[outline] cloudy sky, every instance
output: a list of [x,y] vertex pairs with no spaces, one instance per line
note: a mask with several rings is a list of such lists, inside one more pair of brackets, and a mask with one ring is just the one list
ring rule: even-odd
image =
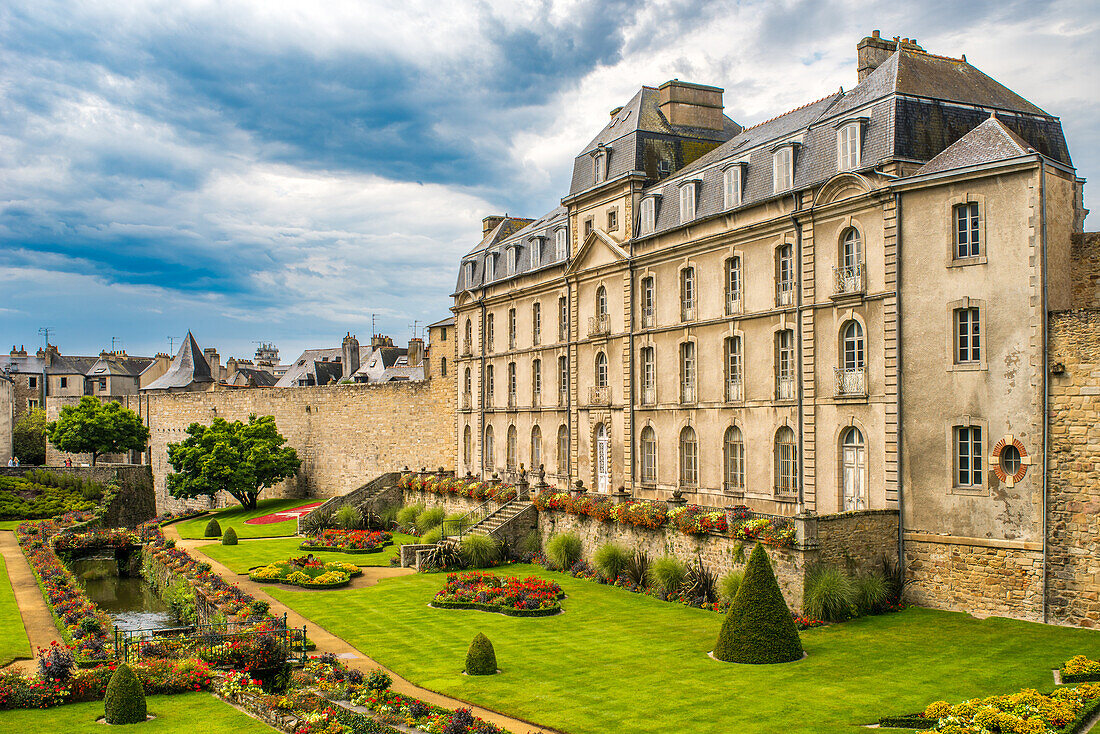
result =
[[[413,322],[446,318],[458,258],[476,242],[486,213],[540,216],[557,204],[567,185],[573,157],[638,86],[678,78],[725,87],[726,114],[747,126],[855,82],[855,43],[872,30],[914,38],[932,53],[959,55],[1060,118],[1080,176],[1100,173],[1099,6],[1092,0],[1057,2],[755,2],[602,0],[445,2],[341,0],[4,0],[0,14],[0,345],[42,343],[37,329],[45,325],[64,353],[93,353],[117,341],[131,353],[154,353],[188,330],[226,356],[252,354],[255,340],[274,340],[287,361],[305,347],[333,345],[349,330],[365,339],[375,314],[381,330],[404,342]],[[1100,207],[1100,195],[1093,183],[1085,206]]]

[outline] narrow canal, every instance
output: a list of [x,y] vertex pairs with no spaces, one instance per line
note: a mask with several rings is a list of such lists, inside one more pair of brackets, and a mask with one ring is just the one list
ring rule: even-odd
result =
[[68,566],[82,582],[91,601],[110,616],[114,624],[121,630],[162,629],[178,626],[179,621],[144,579],[139,575],[120,575],[117,560],[112,556],[85,558],[72,561]]

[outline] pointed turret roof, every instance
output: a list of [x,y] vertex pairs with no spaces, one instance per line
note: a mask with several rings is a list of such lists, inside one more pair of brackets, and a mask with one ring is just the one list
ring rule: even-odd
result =
[[202,352],[189,330],[179,351],[173,359],[167,371],[143,389],[147,390],[163,390],[187,388],[194,384],[214,382],[209,366]]

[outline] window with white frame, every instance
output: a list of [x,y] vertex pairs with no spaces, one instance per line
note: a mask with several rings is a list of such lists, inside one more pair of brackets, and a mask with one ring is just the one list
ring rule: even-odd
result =
[[493,429],[492,425],[488,425],[485,429],[483,445],[484,461],[487,469],[491,471],[494,467],[495,462],[494,451],[494,442]]
[[656,217],[656,197],[648,196],[642,199],[640,209],[640,234],[648,234],[655,231]]
[[530,457],[531,467],[533,470],[539,468],[542,464],[542,439],[541,430],[538,425],[533,425],[531,433],[531,452]]
[[697,294],[696,290],[695,271],[694,267],[687,267],[680,270],[681,321],[695,320],[696,316],[696,300]]
[[472,393],[472,372],[470,367],[466,367],[464,372],[463,389],[464,394],[468,400]]
[[541,394],[542,381],[541,370],[541,359],[534,359],[532,363],[532,388],[533,394],[537,399]]
[[646,328],[655,326],[655,281],[652,276],[648,276],[642,279],[641,288],[641,305],[642,327]]
[[509,400],[511,404],[514,404],[514,400],[517,393],[517,367],[515,362],[509,362],[507,366],[508,382]]
[[740,256],[734,256],[726,259],[725,264],[726,276],[725,280],[726,300],[726,315],[732,315],[742,312],[742,283],[741,260]]
[[531,268],[539,268],[541,265],[541,254],[543,238],[537,237],[531,240],[530,252]]
[[972,202],[954,206],[955,218],[955,259],[961,259],[979,257],[981,253],[980,230],[980,211],[978,202]]
[[485,343],[485,347],[486,351],[491,352],[494,350],[494,334],[495,330],[494,325],[494,314],[491,313],[486,316]]
[[976,364],[981,362],[981,336],[980,313],[977,307],[955,309],[955,360],[957,364]]
[[558,340],[562,342],[566,341],[568,337],[569,317],[566,297],[559,297],[558,304],[559,326],[558,330],[559,334]]
[[742,373],[742,367],[743,363],[741,347],[742,341],[739,335],[725,338],[725,366],[726,388],[726,400],[733,402],[743,400]]
[[683,223],[694,220],[696,216],[696,181],[690,181],[681,185],[679,191],[680,217],[680,222]]
[[568,428],[564,423],[558,428],[557,449],[558,473],[561,475],[567,475],[569,471],[569,454],[570,444]]
[[696,378],[697,373],[696,352],[696,346],[694,342],[688,341],[680,344],[680,369],[681,403],[694,403],[697,399],[696,389],[697,385]]
[[532,307],[532,327],[533,341],[536,346],[541,343],[541,305],[539,302],[535,302]]
[[601,285],[596,289],[595,304],[595,312],[597,317],[606,317],[608,314],[608,305],[606,288]]
[[656,404],[656,379],[655,356],[655,346],[642,347],[641,354],[641,391],[642,389],[641,401],[643,405],[652,405]]
[[597,183],[603,182],[606,178],[607,166],[607,156],[605,151],[601,150],[594,155],[594,182]]
[[516,309],[511,307],[508,311],[508,327],[509,349],[516,349],[517,332]]
[[567,231],[565,228],[561,228],[555,231],[555,259],[560,261],[567,259],[568,252],[567,237]]
[[518,431],[514,425],[510,425],[507,431],[506,444],[506,469],[513,471],[518,467]]
[[699,461],[697,436],[692,426],[686,426],[681,430],[679,443],[680,453],[680,486],[693,487],[698,486],[698,467]]
[[980,488],[983,484],[983,441],[982,430],[980,426],[968,425],[970,426],[955,426],[954,431],[956,478],[956,486],[960,488]]
[[838,170],[842,171],[857,169],[860,165],[861,124],[857,122],[842,125],[837,131]]
[[792,146],[787,145],[782,147],[773,154],[773,191],[777,193],[789,190],[793,187],[793,162],[794,158]]
[[494,374],[494,365],[487,365],[485,371],[485,382],[486,402],[488,407],[492,407],[494,398],[495,383]]
[[853,319],[848,321],[842,328],[842,367],[847,370],[863,369],[864,365],[864,336],[862,327],[859,322]]
[[650,484],[657,482],[657,440],[655,431],[652,427],[647,426],[642,429],[640,440],[641,456],[642,460],[641,465],[641,482]]
[[468,318],[465,323],[464,334],[464,349],[468,352],[472,351],[472,321]]
[[776,268],[777,306],[792,305],[795,279],[793,249],[792,244],[785,244],[776,249]]
[[723,449],[725,475],[724,479],[726,492],[744,492],[745,463],[743,438],[741,430],[735,426],[730,426],[725,432]]
[[597,388],[603,388],[607,387],[608,381],[608,363],[606,355],[602,351],[597,353],[595,360],[595,384]]
[[723,183],[724,207],[728,209],[741,205],[742,200],[742,168],[739,164],[726,168],[723,172]]
[[507,248],[507,274],[515,274],[517,270],[519,247],[517,246],[514,246]]
[[797,446],[794,431],[789,427],[783,426],[778,429],[775,438],[775,465],[776,493],[782,495],[797,495]]
[[491,253],[486,256],[485,265],[486,268],[485,279],[488,283],[495,279],[495,272],[496,254]]
[[569,389],[569,374],[568,357],[563,355],[558,358],[559,380],[559,390],[563,404]]
[[466,262],[464,265],[464,284],[468,287],[472,286],[474,279],[474,262]]
[[776,400],[794,400],[794,379],[795,359],[793,330],[785,329],[776,332]]

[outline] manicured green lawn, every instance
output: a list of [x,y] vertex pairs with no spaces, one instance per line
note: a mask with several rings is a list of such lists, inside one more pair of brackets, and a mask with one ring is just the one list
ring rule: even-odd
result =
[[246,573],[249,569],[312,552],[315,557],[326,562],[339,561],[364,566],[388,566],[390,558],[399,555],[401,544],[414,543],[418,540],[412,536],[394,533],[394,545],[385,547],[381,552],[366,554],[351,554],[323,551],[303,551],[298,548],[303,539],[299,537],[256,540],[242,542],[235,546],[223,546],[219,544],[206,545],[196,549],[226,566],[236,573]]
[[7,573],[5,560],[0,556],[0,667],[6,666],[16,659],[29,659],[31,655],[30,645]]
[[[564,615],[526,620],[472,610],[435,610],[426,603],[445,581],[439,573],[386,579],[371,588],[303,593],[273,587],[268,593],[412,681],[433,690],[574,734],[620,731],[641,732],[857,733],[884,714],[913,712],[938,699],[957,701],[976,696],[1011,692],[1026,686],[1051,689],[1051,669],[1075,653],[1100,653],[1100,632],[998,619],[977,620],[967,615],[916,608],[801,633],[808,659],[775,667],[724,664],[708,658],[723,618],[717,613],[683,607],[529,566],[515,566],[500,572],[506,575],[536,575],[557,580],[569,596],[563,601]],[[461,675],[468,644],[479,630],[492,640],[503,675],[474,679]]]
[[297,532],[297,525],[294,519],[268,524],[246,524],[247,520],[273,513],[294,508],[317,501],[308,499],[274,499],[272,500],[261,500],[256,510],[246,510],[238,505],[216,511],[212,514],[180,522],[175,525],[182,538],[197,539],[203,538],[205,529],[211,518],[217,519],[223,532],[229,527],[233,527],[239,538],[266,538],[292,536]]
[[14,531],[16,527],[25,520],[0,520],[0,531]]
[[[276,730],[242,713],[208,693],[190,693],[170,696],[151,696],[147,698],[147,711],[156,716],[155,720],[126,727],[126,731],[139,731],[143,734],[194,734],[198,732],[232,732],[236,734],[267,734]],[[0,718],[0,732],[27,734],[31,732],[64,732],[68,734],[102,734],[116,729],[95,722],[96,718],[103,715],[103,702],[88,702],[61,706],[42,710],[5,710]]]

